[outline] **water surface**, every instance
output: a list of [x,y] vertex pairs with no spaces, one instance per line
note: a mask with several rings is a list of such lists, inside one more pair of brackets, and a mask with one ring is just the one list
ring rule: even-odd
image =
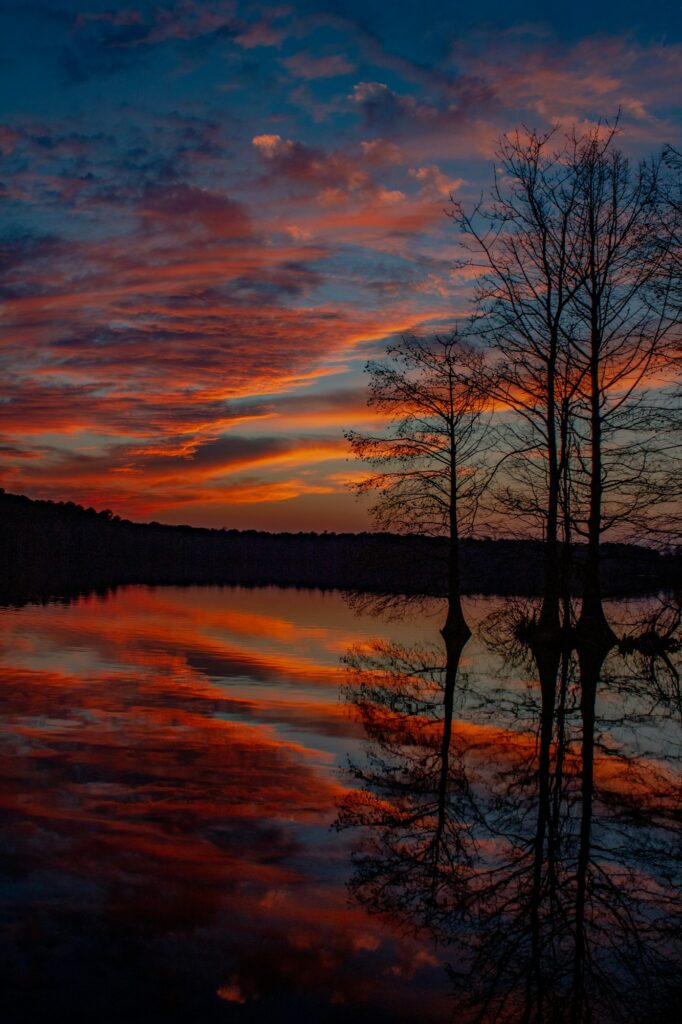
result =
[[[533,944],[512,943],[512,953],[478,935],[489,925],[511,936],[525,928],[518,892],[509,888],[511,873],[527,886],[538,868],[536,760],[540,727],[538,672],[497,649],[484,629],[458,656],[457,698],[444,714],[445,658],[439,656],[438,615],[388,622],[353,612],[340,594],[275,589],[128,587],[104,597],[0,610],[2,682],[2,955],[4,1020],[34,1022],[62,1015],[71,1020],[288,1021],[422,1021],[523,1019],[516,993],[503,1007],[496,990],[489,1010],[469,1006],[456,979],[457,943],[482,949],[487,960],[531,957]],[[669,828],[680,786],[675,764],[679,721],[663,699],[648,700],[642,665],[613,665],[598,704],[609,724],[600,731],[594,773],[608,821],[593,813],[600,871],[639,873],[642,890],[673,883],[677,839]],[[569,735],[556,800],[561,844],[579,818]],[[504,880],[504,899],[519,904],[488,921],[472,894],[480,886],[482,857]],[[568,853],[558,877],[555,914],[566,914],[575,866]],[[674,953],[653,931],[644,937],[650,973]],[[640,849],[642,837],[658,864],[623,863],[621,838]],[[489,599],[468,602],[469,620],[481,623],[499,604]],[[600,969],[622,984],[624,967],[606,960]],[[567,683],[567,721],[579,713]],[[557,964],[571,958],[557,935]],[[648,896],[646,920],[661,916]],[[350,669],[339,661],[353,647]],[[609,899],[623,893],[616,878]],[[445,718],[453,725],[443,744]]]

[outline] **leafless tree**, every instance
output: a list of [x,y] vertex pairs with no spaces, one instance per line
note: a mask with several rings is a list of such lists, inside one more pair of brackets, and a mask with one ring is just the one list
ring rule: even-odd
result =
[[579,372],[581,407],[581,448],[587,495],[584,529],[587,547],[580,626],[593,632],[606,630],[599,585],[599,550],[603,531],[627,520],[629,512],[654,503],[655,449],[651,442],[646,388],[668,361],[668,344],[679,321],[671,296],[674,279],[670,244],[660,237],[657,214],[664,199],[661,189],[662,161],[660,157],[633,167],[614,145],[614,133],[594,130],[576,142],[573,172],[578,184],[578,212],[576,228],[583,236],[580,257],[583,280],[574,297],[575,319],[572,341],[572,357]]
[[459,537],[471,527],[488,474],[483,456],[486,448],[488,419],[480,381],[483,370],[483,355],[457,332],[428,339],[408,336],[387,349],[387,359],[367,363],[369,378],[369,405],[386,416],[386,430],[375,435],[349,431],[346,435],[355,456],[372,467],[373,472],[355,487],[360,492],[374,491],[379,496],[372,510],[377,524],[382,528],[449,538],[448,573],[449,612],[444,630],[468,636],[460,600]]
[[680,307],[676,300],[675,232],[660,230],[670,204],[662,156],[633,166],[615,146],[616,128],[600,126],[582,135],[574,132],[555,145],[556,134],[518,133],[502,138],[498,155],[500,166],[491,191],[470,213],[457,203],[452,210],[472,265],[481,268],[476,290],[479,330],[489,341],[496,362],[491,394],[509,408],[507,461],[514,469],[500,495],[508,508],[541,522],[546,544],[545,592],[540,621],[550,635],[557,630],[559,617],[560,534],[568,551],[573,530],[587,541],[580,630],[608,634],[599,585],[600,544],[604,531],[630,523],[640,525],[674,497],[674,447],[661,427],[669,413],[661,388],[661,374],[671,366],[671,350],[680,326]]
[[577,386],[570,357],[574,298],[583,281],[581,233],[574,231],[579,187],[565,149],[555,147],[555,133],[518,132],[502,137],[497,155],[499,167],[491,190],[470,212],[456,202],[451,213],[460,229],[468,263],[480,271],[476,284],[477,326],[493,351],[496,371],[487,385],[505,423],[507,473],[501,476],[506,483],[495,492],[503,510],[541,530],[546,542],[545,587],[540,623],[551,634],[559,627],[561,503],[569,496],[565,484],[570,446],[570,413]]

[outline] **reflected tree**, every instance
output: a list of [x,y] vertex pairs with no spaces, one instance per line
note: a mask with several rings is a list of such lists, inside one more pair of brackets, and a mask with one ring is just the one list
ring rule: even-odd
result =
[[[488,663],[484,674],[461,670],[463,645],[424,648],[379,644],[349,655],[347,694],[368,735],[367,761],[350,769],[358,788],[342,805],[337,825],[359,829],[351,891],[356,900],[406,926],[422,929],[447,950],[459,1020],[489,1022],[672,1021],[676,961],[681,952],[680,787],[671,730],[679,714],[674,614],[668,609],[655,619],[672,637],[663,655],[652,650],[651,629],[640,622],[621,646],[566,631],[554,645],[528,643],[517,611],[498,616],[486,632],[487,649],[475,655]],[[486,685],[493,656],[503,677],[500,686]],[[521,668],[533,681],[522,690],[508,682]],[[651,750],[642,739],[641,721],[645,719]]]
[[338,827],[362,826],[368,830],[368,840],[354,858],[355,874],[351,889],[358,901],[390,914],[397,908],[413,922],[439,929],[463,898],[463,883],[472,861],[470,820],[476,817],[476,806],[464,771],[462,738],[453,736],[454,706],[462,697],[457,691],[459,663],[466,639],[449,638],[442,649],[437,646],[408,647],[379,641],[350,651],[345,660],[348,671],[347,695],[363,725],[369,741],[365,763],[350,768],[357,787],[345,801],[337,821]]

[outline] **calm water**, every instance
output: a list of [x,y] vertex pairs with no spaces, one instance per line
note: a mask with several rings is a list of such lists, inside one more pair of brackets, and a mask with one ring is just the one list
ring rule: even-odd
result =
[[[0,609],[3,720],[1,800],[3,1020],[30,1022],[55,1019],[105,1021],[348,1021],[551,1020],[551,1000],[574,997],[577,963],[583,980],[574,1020],[607,1019],[643,992],[632,1020],[673,1020],[676,942],[679,937],[679,688],[672,665],[609,654],[599,673],[590,816],[585,822],[585,723],[579,693],[587,669],[575,661],[559,669],[558,727],[543,768],[539,673],[532,661],[501,641],[505,624],[488,624],[495,600],[469,601],[469,621],[486,624],[461,652],[442,652],[438,631],[441,615],[391,623],[352,611],[340,595],[270,589],[133,587],[67,604]],[[641,607],[612,608],[614,616],[635,621]],[[621,997],[598,1002],[611,986]]]

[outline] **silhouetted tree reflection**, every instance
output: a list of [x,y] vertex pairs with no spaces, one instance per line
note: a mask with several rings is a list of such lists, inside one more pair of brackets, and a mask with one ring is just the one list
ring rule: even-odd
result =
[[476,818],[476,804],[469,789],[463,765],[463,750],[452,734],[459,659],[466,641],[446,645],[447,657],[436,647],[407,647],[380,641],[367,648],[351,650],[346,659],[350,674],[349,696],[364,726],[369,742],[366,763],[350,768],[359,786],[347,799],[339,816],[339,826],[371,825],[371,834],[355,858],[356,875],[351,887],[357,899],[387,913],[398,910],[421,924],[440,928],[439,918],[450,917],[472,862],[469,821]]
[[337,825],[359,828],[351,889],[354,899],[408,927],[427,931],[447,952],[459,1020],[511,1022],[672,1021],[681,942],[680,786],[675,761],[676,726],[680,710],[674,611],[665,611],[651,629],[641,622],[620,645],[579,635],[567,625],[558,639],[540,642],[514,608],[486,628],[487,644],[509,664],[526,669],[532,682],[521,688],[503,680],[496,687],[475,669],[462,673],[464,642],[443,642],[441,649],[380,644],[349,654],[347,694],[368,733],[367,761],[350,769],[360,788],[344,801]]
[[668,716],[682,720],[682,691],[679,667],[679,653],[682,648],[680,629],[682,622],[682,608],[679,602],[672,599],[659,601],[657,606],[632,627],[619,643],[619,649],[623,656],[620,675],[612,674],[608,684],[637,702],[637,708],[633,708],[630,717],[638,715],[640,720],[646,721],[652,714]]

